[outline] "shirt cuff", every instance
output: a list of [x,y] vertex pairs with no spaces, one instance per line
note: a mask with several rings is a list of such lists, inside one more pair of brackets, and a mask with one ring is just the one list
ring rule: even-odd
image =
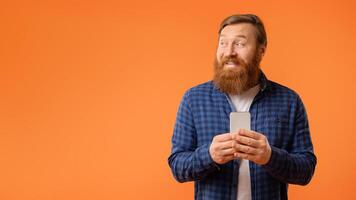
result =
[[279,172],[283,170],[284,170],[284,166],[286,161],[287,155],[288,154],[285,150],[281,149],[271,146],[271,156],[269,161],[264,165],[262,165],[263,167],[269,171],[274,172]]
[[205,144],[196,149],[196,152],[198,156],[200,166],[204,169],[210,169],[212,168],[221,170],[219,164],[215,163],[212,158],[209,151],[210,145],[211,144]]

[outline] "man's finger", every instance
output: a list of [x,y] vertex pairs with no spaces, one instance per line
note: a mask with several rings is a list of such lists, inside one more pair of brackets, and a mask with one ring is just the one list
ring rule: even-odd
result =
[[228,140],[230,141],[218,142],[217,145],[217,149],[224,150],[222,149],[227,149],[234,148],[237,142],[236,140]]
[[234,148],[229,148],[231,149],[227,149],[221,150],[218,152],[219,156],[227,157],[228,156],[233,156],[236,151]]
[[231,155],[223,157],[226,162],[227,160],[227,162],[235,159],[235,158],[234,154]]
[[236,144],[235,148],[234,148],[237,153],[244,153],[253,155],[257,155],[259,152],[260,151],[256,148],[249,146],[240,144]]
[[241,129],[238,131],[238,135],[249,137],[254,139],[257,140],[261,139],[263,135],[257,132],[243,129]]
[[238,152],[234,154],[234,157],[240,159],[245,159],[251,161],[255,162],[254,161],[256,160],[256,156],[253,156],[255,155],[244,153]]
[[217,135],[214,137],[215,141],[219,142],[223,142],[232,140],[234,139],[234,135],[237,135],[233,133],[225,133],[223,134]]
[[242,144],[253,147],[259,147],[259,141],[253,138],[245,136],[239,135],[236,136],[236,141],[241,144]]

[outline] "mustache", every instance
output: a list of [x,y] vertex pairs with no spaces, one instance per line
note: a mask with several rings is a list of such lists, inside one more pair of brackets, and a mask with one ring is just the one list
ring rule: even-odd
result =
[[241,62],[241,60],[236,56],[225,56],[227,57],[223,57],[221,61],[222,64],[227,64],[225,63],[232,62],[238,64],[242,63]]

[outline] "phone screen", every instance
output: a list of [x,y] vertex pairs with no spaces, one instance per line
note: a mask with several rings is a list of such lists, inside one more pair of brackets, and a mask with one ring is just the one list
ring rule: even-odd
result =
[[243,129],[250,130],[251,128],[250,121],[251,123],[251,116],[249,112],[231,112],[230,115],[230,132],[234,132],[238,130],[239,129]]

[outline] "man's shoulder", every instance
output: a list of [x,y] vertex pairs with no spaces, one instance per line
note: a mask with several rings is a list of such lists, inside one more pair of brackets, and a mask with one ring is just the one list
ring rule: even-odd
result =
[[286,86],[276,82],[272,81],[269,80],[269,86],[273,94],[280,97],[298,99],[299,97],[298,93],[292,89]]
[[192,101],[198,101],[210,99],[210,95],[214,92],[215,88],[213,87],[215,87],[212,81],[211,80],[206,82],[205,82],[192,87],[187,90],[184,95],[184,99],[188,99]]
[[214,85],[212,81],[209,81],[202,83],[192,87],[187,90],[187,92],[192,93],[196,93],[205,92],[212,91],[214,89]]
[[190,88],[186,91],[186,95],[190,95],[188,96],[194,95],[192,96],[197,95],[202,95],[206,94],[204,95],[211,93],[214,88],[214,86],[213,81],[209,81],[202,83],[194,86]]

